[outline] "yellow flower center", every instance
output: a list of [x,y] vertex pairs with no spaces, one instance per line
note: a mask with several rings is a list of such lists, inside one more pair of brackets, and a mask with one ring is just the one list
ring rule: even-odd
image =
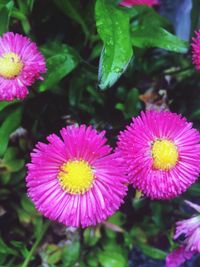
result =
[[156,169],[165,170],[169,170],[175,166],[177,162],[178,158],[178,153],[176,145],[172,142],[168,140],[164,139],[162,140],[157,140],[153,143],[152,148],[153,166]]
[[72,161],[69,161],[61,166],[61,170],[59,174],[58,173],[58,178],[63,189],[72,194],[83,194],[89,190],[92,186],[94,178],[94,174],[92,169],[91,167],[86,161],[82,160],[76,160]]
[[9,53],[4,53],[0,58],[0,76],[1,76],[7,79],[11,79],[19,75],[21,72],[23,68],[23,64],[20,58],[17,54],[11,52]]

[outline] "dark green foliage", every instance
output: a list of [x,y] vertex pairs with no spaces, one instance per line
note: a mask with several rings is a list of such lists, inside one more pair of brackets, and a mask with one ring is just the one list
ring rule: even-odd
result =
[[[106,222],[93,228],[74,230],[44,219],[36,210],[26,194],[25,182],[26,172],[25,164],[30,161],[30,152],[37,141],[45,141],[45,137],[51,133],[58,133],[62,127],[75,123],[91,124],[99,130],[106,129],[110,145],[115,146],[117,133],[130,121],[132,116],[137,116],[142,108],[169,106],[171,110],[181,113],[194,122],[196,127],[200,129],[200,76],[191,63],[191,54],[188,50],[189,44],[175,36],[169,22],[152,9],[144,7],[126,8],[118,6],[119,1],[110,0],[80,1],[15,0],[17,1],[1,0],[0,5],[0,34],[9,30],[27,35],[37,43],[46,59],[48,72],[44,76],[45,80],[36,82],[30,89],[28,97],[24,101],[0,102],[0,265],[8,267],[44,266],[73,267],[117,267],[140,266],[138,262],[139,257],[147,263],[156,261],[158,266],[163,263],[167,253],[176,247],[176,243],[172,240],[175,221],[187,217],[182,203],[184,199],[199,200],[200,188],[198,184],[194,185],[183,196],[171,201],[153,201],[143,198],[139,199],[137,194],[131,187],[122,209]],[[200,7],[196,0],[192,12],[192,30],[198,28]]]

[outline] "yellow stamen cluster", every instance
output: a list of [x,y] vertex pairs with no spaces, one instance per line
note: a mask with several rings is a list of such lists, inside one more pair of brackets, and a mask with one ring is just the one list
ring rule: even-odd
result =
[[11,52],[9,53],[4,53],[0,58],[0,76],[1,76],[7,79],[11,79],[19,75],[21,72],[23,68],[23,64],[20,58],[17,54]]
[[166,139],[162,139],[164,140],[157,140],[153,143],[151,151],[153,159],[153,167],[156,169],[165,170],[169,170],[175,166],[178,160],[178,153],[176,145],[172,142]]
[[89,190],[92,186],[94,178],[94,174],[92,169],[91,167],[86,161],[82,160],[73,160],[63,164],[61,168],[61,170],[58,176],[59,182],[60,180],[61,187],[69,193],[74,194],[83,194]]

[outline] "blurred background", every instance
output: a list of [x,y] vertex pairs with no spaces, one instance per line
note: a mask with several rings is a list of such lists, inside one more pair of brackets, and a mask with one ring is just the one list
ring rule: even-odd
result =
[[[127,69],[123,69],[112,86],[103,86],[102,76],[98,78],[99,60],[103,45],[95,11],[104,14],[103,10],[95,10],[95,1],[35,0],[0,0],[0,35],[9,30],[28,36],[37,43],[46,59],[48,71],[44,82],[38,81],[30,90],[30,94],[24,101],[0,102],[0,266],[13,267],[37,266],[42,267],[144,267],[165,266],[165,256],[179,245],[173,239],[175,221],[191,216],[193,211],[182,203],[186,199],[199,203],[200,187],[198,183],[194,185],[182,196],[170,201],[152,201],[139,195],[130,187],[125,203],[117,213],[107,221],[95,227],[83,230],[66,227],[55,222],[49,222],[38,213],[28,198],[25,185],[26,165],[30,159],[29,155],[36,142],[45,141],[45,137],[51,133],[57,133],[64,126],[76,123],[92,124],[99,130],[105,129],[110,144],[114,147],[117,135],[130,121],[133,116],[137,116],[142,109],[169,109],[185,116],[200,130],[200,73],[192,66],[190,42],[195,30],[200,28],[200,0],[164,0],[154,9],[144,7],[124,8],[123,12],[130,15],[130,31],[133,47],[133,55],[130,59]],[[200,266],[200,257],[196,255],[182,266]],[[116,9],[123,9],[116,5],[121,1],[108,0]],[[116,47],[123,45],[116,40]]]

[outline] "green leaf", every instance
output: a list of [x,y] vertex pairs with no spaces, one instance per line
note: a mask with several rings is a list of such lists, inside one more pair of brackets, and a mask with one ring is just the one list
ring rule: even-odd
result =
[[132,8],[127,8],[127,12],[130,16],[130,18],[138,18],[139,25],[144,26],[155,27],[169,27],[170,25],[169,21],[164,17],[159,15],[153,8],[150,8],[146,6],[137,5],[139,6],[135,6]]
[[63,78],[73,70],[77,65],[79,61],[79,58],[76,52],[70,47],[68,45],[56,42],[54,42],[45,47],[41,48],[41,49],[43,53],[46,58],[48,72],[45,76],[45,80],[41,83],[40,84],[39,90],[42,92],[53,87],[54,86]]
[[108,221],[114,224],[121,226],[123,225],[125,221],[125,217],[123,213],[118,211],[119,212],[117,212],[112,216],[108,219]]
[[125,104],[125,112],[126,118],[130,118],[135,115],[137,115],[139,110],[141,107],[139,100],[139,92],[137,88],[134,88],[130,90],[127,97]]
[[124,248],[116,243],[116,241],[112,241],[109,239],[108,239],[104,242],[103,249],[104,250],[99,250],[97,254],[97,257],[100,263],[103,267],[127,267],[128,257],[127,258],[127,253]]
[[96,17],[96,22],[97,30],[104,45],[101,55],[99,66],[99,85],[102,90],[113,85],[123,73],[126,69],[131,59],[133,53],[132,48],[130,34],[129,19],[129,15],[119,8],[114,5],[108,3],[107,0],[97,0],[95,9]]
[[183,53],[187,52],[188,48],[188,44],[171,33],[165,28],[172,29],[172,28],[168,21],[152,9],[144,6],[135,6],[134,8],[127,10],[130,17],[134,16],[137,20],[137,22],[135,21],[131,24],[132,28],[131,27],[132,33],[132,41],[133,45],[141,48],[156,47],[165,49],[170,51]]
[[99,267],[99,263],[96,256],[97,254],[97,246],[93,247],[92,249],[90,249],[88,254],[87,255],[87,262],[86,266],[89,267]]
[[3,1],[5,0],[1,1],[0,6],[0,35],[4,34],[3,33],[8,31],[9,22],[12,9],[14,4],[13,1]]
[[127,260],[124,256],[124,255],[117,252],[113,250],[113,251],[106,250],[104,251],[99,251],[99,254],[98,252],[97,257],[100,263],[103,267],[127,267]]
[[103,105],[104,103],[103,98],[99,91],[98,91],[92,86],[87,86],[86,89],[95,100],[98,104]]
[[0,128],[0,141],[1,139],[0,146],[0,156],[2,156],[6,150],[6,147],[7,149],[10,134],[19,127],[21,120],[21,108],[17,108],[8,116],[2,124]]
[[112,4],[118,5],[121,1],[122,0],[108,0],[106,1]]
[[138,243],[138,245],[144,254],[154,259],[159,259],[157,260],[161,259],[159,260],[166,259],[164,258],[168,255],[165,252],[157,248],[153,247],[152,247],[149,245],[141,243]]
[[200,109],[198,109],[193,112],[192,113],[189,118],[191,119],[189,120],[198,120],[200,117]]
[[141,109],[141,105],[139,99],[139,93],[138,89],[134,88],[130,90],[127,96],[124,106],[124,115],[126,119],[128,119],[134,116],[138,115],[139,110]]
[[7,172],[1,171],[1,184],[4,185],[8,184],[10,180],[11,176],[11,173]]
[[132,227],[127,233],[126,231],[124,236],[125,238],[125,242],[128,246],[137,245],[137,243],[141,242],[142,243],[148,242],[147,241],[146,233],[138,226],[134,226],[136,227]]
[[39,228],[39,236],[41,233],[42,229],[42,225],[40,222],[41,218],[40,217],[36,217],[37,212],[36,211],[33,205],[25,194],[22,195],[21,203],[21,207],[18,207],[17,205],[16,209],[19,219],[22,223],[29,223],[32,221],[35,227],[34,228],[34,235],[37,239],[38,235],[37,237],[38,232],[37,228]]
[[7,161],[5,166],[6,166],[9,172],[16,172],[20,170],[24,167],[24,160],[22,159],[14,159],[16,160]]
[[99,240],[101,236],[101,234],[99,228],[89,228],[85,229],[83,234],[84,238],[84,243],[88,245],[89,246],[94,246]]
[[151,205],[150,206],[152,211],[152,219],[154,222],[157,228],[162,229],[162,206],[159,204],[161,203],[153,202],[149,204]]
[[17,0],[17,3],[19,7],[21,12],[25,14],[28,14],[28,9],[27,0]]
[[11,102],[4,101],[0,102],[0,111],[7,107],[8,106],[12,105],[18,102],[19,101],[15,100]]
[[146,27],[144,28],[140,28],[136,30],[132,31],[132,44],[137,47],[143,48],[156,47],[175,52],[183,53],[187,52],[188,48],[188,43],[182,40],[181,39],[162,28],[158,28]]
[[15,255],[16,257],[17,253],[14,249],[13,249],[8,246],[7,245],[3,240],[3,239],[0,238],[0,253],[4,254],[8,254]]
[[28,6],[30,11],[32,11],[35,1],[36,0],[28,0],[27,3]]
[[126,119],[128,119],[134,116],[138,115],[139,112],[141,108],[141,104],[139,98],[139,92],[137,88],[134,88],[130,90],[126,96],[125,101],[124,103],[117,103],[115,106],[115,108],[122,111],[125,118]]
[[86,36],[89,36],[90,32],[88,28],[87,29],[87,24],[86,24],[81,12],[78,8],[76,4],[76,1],[68,0],[58,0],[60,1],[54,0],[54,2],[59,9],[65,14],[76,21],[76,22],[80,24]]
[[71,267],[78,261],[80,253],[80,243],[76,241],[66,245],[66,246],[63,250],[63,255],[62,260],[64,264],[65,267]]
[[29,199],[27,196],[28,195],[23,195],[21,199],[21,204],[24,210],[29,213],[31,214],[35,214],[36,212],[36,211],[33,204]]
[[47,259],[46,259],[48,263],[48,264],[53,265],[51,264],[55,264],[59,262],[61,258],[62,252],[60,247],[53,244],[49,244],[47,247],[46,252],[47,255],[45,255]]
[[24,164],[24,159],[18,159],[17,156],[17,149],[13,147],[9,147],[6,151],[4,155],[3,161],[2,159],[0,162],[0,167],[4,168],[5,169],[4,173],[8,178],[8,174],[12,172],[16,172],[23,168]]
[[28,17],[27,18],[26,12],[25,14],[22,10],[15,8],[13,8],[11,15],[12,17],[17,19],[20,20],[21,24],[23,29],[26,34],[30,34],[28,33],[30,32],[31,28]]
[[18,218],[21,223],[29,224],[30,223],[32,218],[31,217],[29,213],[22,209],[18,207],[16,207],[16,211],[18,215]]
[[10,147],[6,150],[3,160],[5,162],[15,159],[13,158],[16,158],[17,154],[17,150],[18,152],[17,148],[13,147]]
[[[33,218],[32,222],[34,226],[34,236],[37,240],[40,237],[42,230],[43,232],[44,224],[41,216],[38,216],[36,209],[35,212],[33,210],[32,213]],[[37,214],[37,217],[34,215]]]
[[196,183],[197,184],[194,184],[189,188],[187,192],[189,196],[191,195],[195,196],[199,196],[200,192],[200,184]]
[[200,1],[198,0],[193,0],[191,15],[191,36],[195,35],[194,34],[194,31],[198,29],[199,29],[200,25]]
[[75,75],[76,78],[72,78],[68,91],[68,93],[69,105],[73,107],[78,107],[80,102],[81,102],[83,94],[84,88],[85,88],[87,84],[87,79],[85,78],[89,76],[88,75],[86,76],[85,72],[82,71],[82,68],[79,68],[74,74],[73,72],[73,76]]

